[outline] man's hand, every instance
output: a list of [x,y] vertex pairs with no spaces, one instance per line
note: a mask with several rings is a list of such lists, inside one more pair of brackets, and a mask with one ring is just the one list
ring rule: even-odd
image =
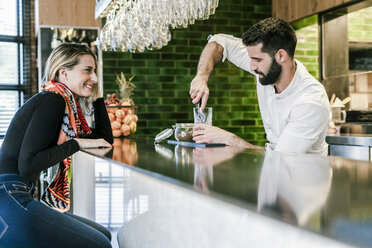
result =
[[233,139],[235,135],[229,132],[217,127],[206,124],[197,124],[194,126],[193,133],[193,140],[197,143],[219,143],[229,145],[231,144]]
[[73,138],[78,142],[80,149],[91,148],[110,148],[112,147],[110,143],[109,143],[103,139],[102,138],[98,139],[94,139],[78,138]]
[[208,100],[209,94],[209,89],[207,85],[208,78],[200,75],[196,75],[192,81],[190,85],[190,89],[189,92],[193,103],[196,104],[200,101],[201,98],[202,102],[202,103],[200,107],[200,111],[203,111],[206,106]]
[[205,143],[210,144],[215,143],[219,143],[231,146],[243,147],[244,148],[256,149],[265,150],[265,148],[263,147],[253,145],[232,133],[217,127],[205,124],[195,124],[193,131],[193,140],[197,143]]

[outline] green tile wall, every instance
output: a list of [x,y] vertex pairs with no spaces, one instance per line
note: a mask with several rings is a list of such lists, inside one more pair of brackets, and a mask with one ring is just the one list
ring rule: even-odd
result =
[[[134,82],[137,87],[134,92],[134,100],[138,108],[139,121],[137,134],[147,134],[154,135],[177,122],[193,122],[192,108],[194,107],[188,93],[190,83],[196,73],[197,64],[202,50],[206,43],[209,34],[220,33],[228,33],[239,37],[252,24],[271,15],[271,0],[221,0],[216,13],[207,20],[199,21],[185,29],[178,29],[172,30],[172,39],[166,47],[156,51],[149,51],[139,54],[116,52],[103,52],[103,66],[104,94],[118,92],[118,88],[115,82],[115,73],[123,72],[128,75],[135,74]],[[213,107],[213,124],[227,130],[231,131],[257,145],[262,145],[266,142],[264,134],[264,130],[257,101],[255,81],[253,76],[237,68],[229,62],[217,64],[209,82],[210,94],[208,105]]]
[[312,75],[319,80],[319,35],[319,26],[317,20],[317,15],[315,15],[304,19],[292,24],[296,32],[297,39],[297,43],[295,55],[295,58],[301,62],[302,62],[309,72]]
[[372,7],[370,7],[348,14],[348,37],[349,41],[367,42],[371,42],[372,40]]

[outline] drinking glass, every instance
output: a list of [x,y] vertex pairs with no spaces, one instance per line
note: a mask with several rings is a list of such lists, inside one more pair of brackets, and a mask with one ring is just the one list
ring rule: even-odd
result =
[[202,123],[212,125],[212,107],[206,107],[202,113],[201,111],[200,113],[199,108],[193,108],[194,118],[194,124],[197,124]]

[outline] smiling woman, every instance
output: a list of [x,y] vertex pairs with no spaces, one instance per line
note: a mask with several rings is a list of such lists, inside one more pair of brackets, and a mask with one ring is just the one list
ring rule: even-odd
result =
[[[71,155],[83,148],[102,147],[110,148],[113,141],[111,127],[103,99],[98,93],[95,56],[87,46],[78,44],[64,43],[54,49],[49,57],[46,65],[45,76],[46,81],[41,92],[32,97],[18,110],[10,124],[0,151],[0,247],[111,247],[110,241],[111,235],[104,227],[92,221],[67,213],[70,206],[70,177]],[[57,164],[58,172],[41,197],[43,204],[33,199],[34,184],[39,177],[41,171],[49,168]],[[79,102],[85,102],[94,109],[95,127],[90,127],[85,119],[82,108]],[[19,236],[24,237],[20,241]]]

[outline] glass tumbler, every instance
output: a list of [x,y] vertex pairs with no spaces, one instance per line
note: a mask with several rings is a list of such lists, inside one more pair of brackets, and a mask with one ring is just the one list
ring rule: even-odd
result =
[[193,108],[194,118],[194,124],[197,124],[202,123],[212,125],[212,107],[206,107],[203,112],[200,112],[198,108]]

